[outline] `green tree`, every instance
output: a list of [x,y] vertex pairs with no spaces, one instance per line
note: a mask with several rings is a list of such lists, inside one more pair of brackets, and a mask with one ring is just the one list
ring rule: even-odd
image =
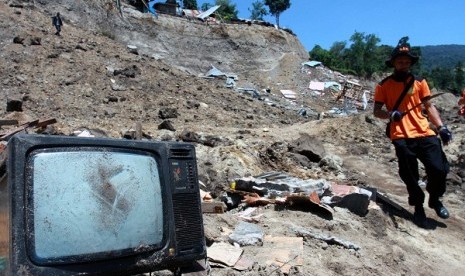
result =
[[331,59],[330,63],[328,63],[329,67],[339,71],[344,72],[347,67],[344,63],[345,57],[347,55],[347,51],[346,47],[347,43],[345,42],[334,42],[331,47],[329,51]]
[[365,35],[364,33],[356,32],[351,36],[350,40],[352,43],[347,52],[347,56],[346,63],[348,67],[352,70],[359,76],[367,77],[371,77],[373,73],[379,71],[382,66],[383,62],[377,55],[376,51],[377,45],[381,40],[373,34]]
[[460,60],[455,67],[454,72],[455,70],[455,90],[456,94],[460,94],[465,84],[464,81],[465,77],[464,75],[463,64]]
[[323,63],[325,66],[330,67],[331,59],[330,53],[319,45],[315,45],[313,49],[309,52],[309,55],[311,60],[315,60]]
[[431,70],[431,77],[434,83],[435,87],[445,90],[453,90],[452,83],[453,85],[454,79],[453,75],[450,69],[448,69],[440,67],[437,67]]
[[231,3],[230,0],[215,0],[215,5],[220,5],[220,7],[217,11],[216,13],[222,17],[222,19],[227,20],[237,19],[238,10],[236,8],[236,4]]
[[183,0],[183,8],[186,9],[197,10],[198,8],[197,1],[195,0]]
[[201,10],[204,11],[208,10],[210,8],[214,6],[210,3],[205,2],[205,4],[204,2],[201,6]]
[[322,49],[319,45],[315,46],[309,54],[311,59],[315,59],[322,62],[326,66],[333,70],[337,70],[338,72],[353,74],[362,77],[370,77],[375,73],[387,70],[385,65],[385,61],[392,51],[393,47],[383,45],[380,47],[376,45],[380,42],[380,39],[373,34],[365,35],[364,33],[356,32],[350,38],[351,43],[349,48],[347,42],[334,42],[329,51]]
[[263,2],[259,0],[256,0],[256,1],[252,3],[252,9],[248,9],[251,13],[250,19],[255,20],[262,20],[263,22],[263,16],[267,15],[268,13],[268,12],[265,7]]
[[290,8],[291,5],[290,0],[265,0],[265,5],[267,5],[269,9],[271,15],[275,16],[276,20],[276,23],[278,27],[280,26],[279,22],[279,18],[282,12],[283,12],[289,8]]

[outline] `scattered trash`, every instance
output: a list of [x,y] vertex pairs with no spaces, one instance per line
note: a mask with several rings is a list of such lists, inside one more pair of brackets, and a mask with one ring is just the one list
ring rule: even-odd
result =
[[359,250],[360,248],[359,246],[351,242],[345,241],[334,236],[327,235],[323,234],[314,233],[311,231],[301,227],[292,227],[292,229],[296,234],[298,236],[306,238],[312,238],[321,240],[331,245],[336,244],[336,245],[340,245],[347,249]]
[[264,239],[262,250],[254,256],[254,259],[261,264],[272,265],[278,266],[280,271],[286,275],[288,275],[291,267],[296,266],[303,266],[303,237],[275,237],[267,235]]
[[311,81],[309,85],[309,89],[319,91],[323,91],[325,87],[325,83],[324,82],[312,81]]
[[280,91],[285,98],[290,99],[296,99],[296,93],[294,91],[290,90],[280,90]]
[[243,253],[243,249],[224,242],[216,243],[211,245],[211,246],[207,248],[207,255],[210,262],[212,266],[218,265],[224,267],[230,267],[235,265]]
[[301,63],[302,66],[315,67],[322,65],[322,62],[316,61],[309,61]]
[[241,221],[236,227],[231,235],[229,235],[229,240],[232,244],[236,243],[242,246],[253,245],[262,245],[264,237],[264,233],[262,229],[256,225],[251,223]]

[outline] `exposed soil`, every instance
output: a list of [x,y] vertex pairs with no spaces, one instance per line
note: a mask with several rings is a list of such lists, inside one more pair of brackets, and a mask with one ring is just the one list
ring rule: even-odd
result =
[[[371,107],[353,114],[332,115],[330,109],[343,107],[330,89],[318,96],[307,89],[309,81],[341,81],[352,77],[342,76],[323,67],[301,70],[300,63],[306,61],[305,52],[297,38],[283,31],[263,26],[233,25],[208,25],[183,18],[160,15],[157,20],[140,14],[125,6],[124,19],[120,19],[112,1],[96,1],[93,5],[79,1],[9,1],[1,0],[0,5],[0,67],[1,84],[0,101],[4,107],[10,99],[21,100],[23,112],[8,112],[3,107],[0,114],[3,119],[16,119],[23,122],[39,119],[56,118],[58,122],[42,131],[46,133],[71,135],[76,131],[86,129],[95,135],[121,138],[140,122],[145,139],[160,140],[182,140],[195,136],[199,177],[214,197],[219,199],[235,178],[258,175],[270,171],[284,172],[302,179],[325,179],[332,183],[377,188],[404,208],[401,212],[386,204],[372,202],[367,215],[359,216],[344,208],[335,207],[332,220],[313,211],[296,208],[280,208],[274,205],[260,207],[257,212],[262,215],[256,223],[267,235],[275,237],[297,237],[292,228],[299,227],[340,238],[358,245],[360,250],[351,250],[316,239],[304,238],[300,264],[294,259],[283,261],[290,266],[289,275],[462,275],[465,268],[465,214],[463,185],[465,174],[464,118],[457,117],[456,97],[450,94],[437,98],[436,103],[445,121],[454,134],[454,143],[444,148],[451,163],[447,192],[443,200],[452,215],[448,220],[439,219],[431,209],[426,210],[433,229],[421,229],[412,222],[412,208],[408,206],[406,191],[397,174],[397,164],[393,147],[384,135],[384,122],[373,117]],[[243,209],[243,205],[222,214],[203,214],[208,244],[226,240],[239,221],[235,214]],[[340,169],[329,168],[308,160],[298,162],[288,148],[303,137],[311,144],[322,145],[325,156],[337,156],[343,161]],[[255,257],[267,250],[266,246],[245,246],[243,256],[255,262],[250,268],[240,271],[229,268],[212,267],[211,275],[283,275],[278,266],[257,262]],[[225,79],[209,79],[198,77],[210,69],[210,65],[238,75],[237,87],[254,87],[262,96],[256,97],[225,88]],[[55,36],[50,16],[57,11],[61,11],[65,24],[61,36]],[[297,92],[297,100],[285,99],[279,89],[290,89]],[[365,89],[372,90],[377,80],[359,80]],[[160,129],[159,124],[170,121],[174,130]],[[131,53],[126,44],[137,45],[139,54]],[[306,109],[307,116],[298,113]]]

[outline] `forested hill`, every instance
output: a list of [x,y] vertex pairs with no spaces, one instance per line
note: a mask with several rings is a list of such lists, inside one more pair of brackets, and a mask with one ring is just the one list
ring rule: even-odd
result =
[[421,49],[422,56],[421,59],[422,67],[428,71],[433,69],[439,67],[450,69],[454,68],[460,60],[465,65],[465,45],[439,45],[437,46],[422,46]]

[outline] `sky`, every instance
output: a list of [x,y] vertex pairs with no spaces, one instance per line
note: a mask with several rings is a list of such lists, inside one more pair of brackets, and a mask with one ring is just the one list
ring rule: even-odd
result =
[[[290,0],[291,7],[280,15],[280,26],[291,29],[297,36],[307,51],[312,50],[315,45],[319,45],[323,48],[329,50],[333,43],[345,41],[350,44],[350,37],[356,32],[376,35],[381,41],[378,45],[385,45],[396,46],[399,39],[404,36],[409,36],[411,46],[443,45],[452,44],[465,45],[465,0],[369,0]],[[236,5],[236,9],[239,11],[238,18],[250,18],[252,4],[255,0],[229,0]],[[274,24],[276,23],[275,17],[266,16],[265,20]],[[207,1],[197,0],[199,6],[205,2],[215,3],[213,0]]]

